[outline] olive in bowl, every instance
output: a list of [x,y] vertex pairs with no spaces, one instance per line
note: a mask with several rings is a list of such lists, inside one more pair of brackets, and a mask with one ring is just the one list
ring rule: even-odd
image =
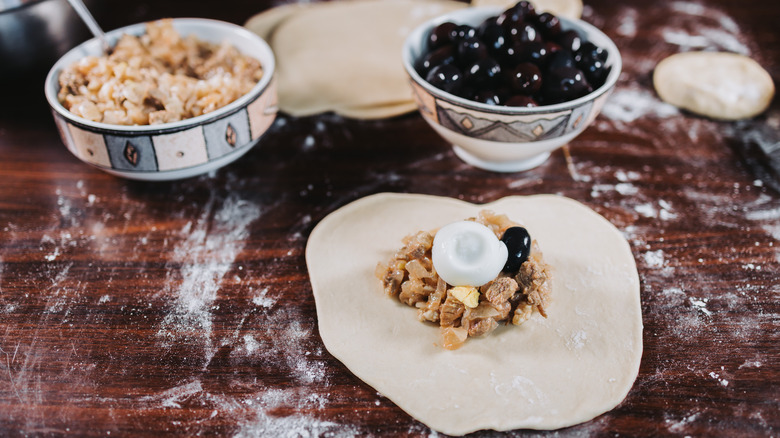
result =
[[541,165],[554,150],[566,144],[582,132],[597,116],[620,75],[622,63],[618,49],[606,35],[588,23],[536,12],[530,3],[523,1],[508,9],[485,7],[466,8],[433,19],[416,28],[404,42],[403,63],[411,82],[413,94],[423,117],[443,138],[452,143],[455,153],[467,163],[486,170],[501,172],[523,171]]
[[237,25],[210,19],[176,18],[124,27],[107,33],[112,53],[104,54],[99,39],[91,39],[69,51],[51,68],[44,85],[45,94],[64,144],[77,158],[110,174],[132,179],[153,181],[182,179],[205,173],[233,162],[251,149],[276,119],[277,99],[274,83],[275,58],[268,44],[255,34]]

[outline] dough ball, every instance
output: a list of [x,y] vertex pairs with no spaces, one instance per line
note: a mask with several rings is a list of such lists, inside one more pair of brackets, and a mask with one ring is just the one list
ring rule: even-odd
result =
[[774,86],[771,76],[755,61],[743,55],[715,52],[688,52],[670,56],[659,63],[654,72],[653,79],[654,86],[661,99],[671,104],[698,114],[716,119],[735,120],[754,117],[767,109],[774,95]]
[[[583,8],[582,0],[530,0],[538,12],[547,12],[570,19],[578,19],[582,16]],[[503,8],[507,8],[517,3],[517,0],[472,0],[472,6],[498,6]]]
[[[636,378],[642,353],[642,325],[638,274],[629,244],[613,225],[589,208],[573,200],[558,196],[508,197],[486,205],[476,205],[449,198],[421,195],[384,193],[360,199],[328,215],[313,229],[306,247],[306,259],[316,305],[319,332],[328,351],[357,376],[421,422],[441,433],[459,435],[482,429],[508,430],[521,428],[556,429],[582,423],[614,408],[624,399]],[[374,275],[377,262],[386,262],[407,234],[439,228],[454,221],[476,216],[481,209],[488,209],[522,223],[540,246],[546,262],[552,267],[553,302],[547,311],[547,319],[536,314],[520,326],[501,326],[485,338],[472,339],[456,351],[445,350],[440,344],[440,329],[417,321],[417,311],[384,294],[381,282]]]
[[416,27],[429,19],[466,6],[462,3],[448,0],[351,0],[349,1],[316,3],[305,6],[284,6],[264,12],[250,19],[245,25],[268,41],[276,56],[279,105],[281,110],[296,116],[305,116],[330,111],[354,118],[379,118],[393,116],[412,111],[416,108],[401,57],[402,46],[408,34]]

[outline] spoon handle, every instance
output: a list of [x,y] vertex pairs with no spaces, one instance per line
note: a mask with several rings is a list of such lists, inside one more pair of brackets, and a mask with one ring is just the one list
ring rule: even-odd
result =
[[104,32],[82,0],[67,0],[68,2],[87,26],[94,36],[98,38],[101,42],[102,47],[105,54],[110,53],[110,46]]

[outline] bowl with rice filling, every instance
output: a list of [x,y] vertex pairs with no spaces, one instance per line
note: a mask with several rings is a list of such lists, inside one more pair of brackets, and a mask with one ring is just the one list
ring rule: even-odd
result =
[[221,167],[241,157],[257,143],[276,118],[277,101],[274,83],[275,56],[264,40],[239,26],[210,19],[177,18],[137,24],[108,32],[111,53],[104,53],[97,38],[87,41],[64,55],[50,70],[45,83],[45,93],[63,143],[80,160],[114,175],[139,180],[172,180],[195,176]]

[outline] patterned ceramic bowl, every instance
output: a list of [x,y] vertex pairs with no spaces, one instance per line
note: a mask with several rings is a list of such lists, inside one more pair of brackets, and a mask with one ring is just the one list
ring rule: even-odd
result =
[[[79,159],[111,174],[138,180],[174,180],[198,175],[223,166],[237,159],[250,150],[275,120],[277,108],[277,98],[274,83],[275,59],[269,46],[260,38],[244,28],[228,23],[206,19],[179,18],[173,20],[173,27],[182,35],[195,35],[201,40],[219,44],[226,40],[241,52],[260,61],[264,71],[262,79],[245,95],[218,110],[182,121],[154,125],[128,126],[94,122],[72,114],[58,101],[59,75],[63,68],[86,56],[102,54],[99,40],[93,39],[78,46],[63,56],[51,69],[45,82],[45,93],[64,144]],[[142,35],[145,31],[145,23],[140,23],[108,32],[111,45],[123,34]]]
[[488,17],[495,16],[502,12],[500,8],[477,7],[462,9],[436,18],[415,29],[406,40],[403,50],[403,63],[410,78],[414,96],[423,117],[440,135],[453,144],[454,152],[467,163],[483,169],[499,172],[512,172],[526,170],[542,164],[549,156],[550,152],[566,144],[582,132],[597,116],[620,75],[622,63],[618,49],[606,35],[591,25],[580,20],[571,20],[560,17],[563,30],[574,29],[585,39],[608,51],[609,56],[605,65],[612,67],[604,85],[585,96],[568,102],[531,108],[519,107],[492,106],[467,100],[433,87],[418,74],[414,68],[415,62],[425,50],[427,36],[431,29],[446,21],[477,26]]

